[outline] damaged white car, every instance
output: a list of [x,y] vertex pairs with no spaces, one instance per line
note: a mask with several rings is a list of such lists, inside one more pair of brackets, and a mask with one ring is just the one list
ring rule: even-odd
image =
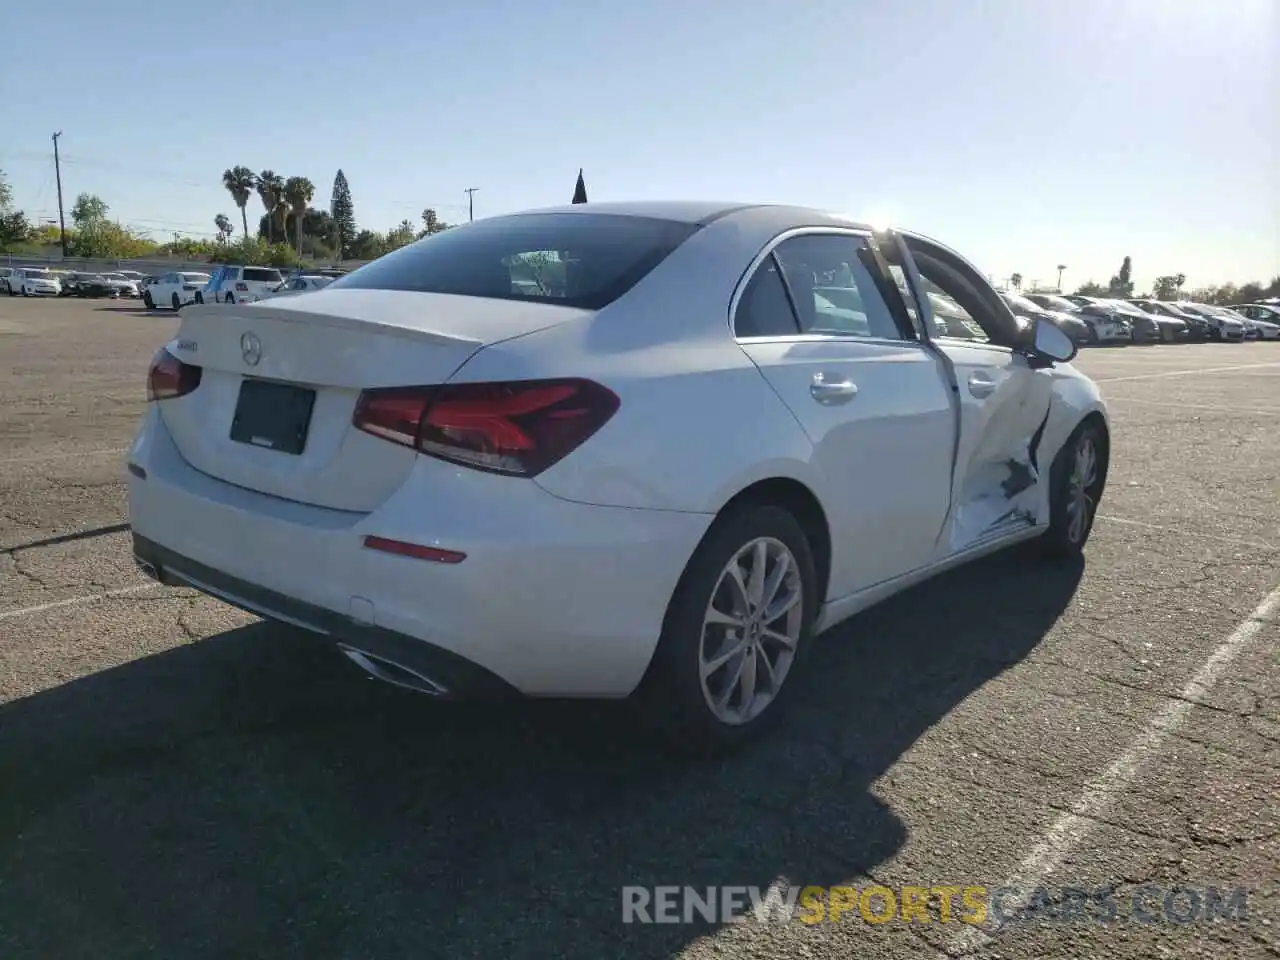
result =
[[947,247],[912,233],[875,230],[837,215],[793,207],[686,203],[580,205],[483,219],[418,241],[306,296],[183,310],[177,336],[155,356],[148,381],[150,406],[127,462],[134,555],[145,572],[312,631],[375,677],[441,697],[500,691],[535,696],[638,697],[683,746],[719,746],[755,736],[782,708],[816,633],[945,569],[1033,537],[1051,554],[1077,556],[1086,543],[1106,480],[1110,445],[1107,412],[1096,385],[1070,365],[1076,347],[1052,323],[1019,323],[979,271]]

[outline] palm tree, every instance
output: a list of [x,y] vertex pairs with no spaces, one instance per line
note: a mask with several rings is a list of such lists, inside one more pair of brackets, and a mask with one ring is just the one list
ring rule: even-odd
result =
[[283,196],[296,220],[296,228],[297,250],[300,258],[302,253],[302,221],[315,192],[314,184],[308,179],[304,177],[290,177],[285,183],[283,189]]
[[1010,286],[1012,286],[1015,291],[1020,290],[1022,282],[1022,275],[1019,273],[1013,273],[1009,279]]
[[284,184],[284,179],[269,168],[257,175],[256,188],[258,195],[264,206],[268,219],[268,242],[274,242],[275,220]]
[[220,242],[224,242],[229,238],[233,231],[233,226],[230,220],[225,214],[220,213],[213,219],[218,232],[218,238]]
[[248,239],[246,204],[256,185],[256,179],[254,173],[248,168],[244,166],[237,166],[224,171],[222,181],[224,186],[231,194],[242,215],[242,225],[245,239]]

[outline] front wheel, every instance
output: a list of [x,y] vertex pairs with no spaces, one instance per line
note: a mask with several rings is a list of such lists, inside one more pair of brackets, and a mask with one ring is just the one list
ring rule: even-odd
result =
[[171,298],[171,302],[172,308],[175,312],[180,310],[182,305],[178,295],[175,291]]
[[742,507],[716,521],[688,563],[669,604],[657,650],[640,693],[670,744],[683,752],[707,754],[755,737],[781,713],[806,653],[820,597],[809,540],[792,514],[777,506],[762,504]]
[[1105,485],[1108,463],[1108,443],[1105,430],[1097,420],[1087,420],[1078,426],[1054,459],[1050,474],[1050,525],[1041,542],[1051,556],[1068,558],[1080,556],[1088,540]]
[[149,291],[143,294],[143,302],[146,309],[150,310],[156,307]]

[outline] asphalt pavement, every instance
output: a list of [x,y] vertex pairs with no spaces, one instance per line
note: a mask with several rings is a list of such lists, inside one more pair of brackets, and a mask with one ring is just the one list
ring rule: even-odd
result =
[[[1076,363],[1102,383],[1115,422],[1110,483],[1083,565],[1050,568],[1015,550],[943,576],[863,614],[820,639],[799,711],[765,743],[714,764],[668,759],[618,705],[538,703],[493,707],[441,704],[370,681],[323,643],[184,590],[155,587],[133,569],[126,527],[122,456],[142,411],[146,365],[178,322],[127,303],[0,300],[0,957],[213,957],[792,958],[1280,957],[1280,404],[1280,342],[1088,349]],[[698,907],[708,889],[747,905],[740,923]],[[751,910],[750,892],[799,901],[796,915]],[[629,895],[649,904],[636,921],[623,923]],[[924,914],[901,908],[925,887]]]

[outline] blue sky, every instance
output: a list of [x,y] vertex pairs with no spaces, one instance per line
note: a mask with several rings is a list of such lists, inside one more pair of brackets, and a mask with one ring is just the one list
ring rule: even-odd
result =
[[173,231],[211,235],[214,214],[239,215],[220,183],[221,171],[235,164],[310,177],[324,206],[339,166],[348,174],[360,226],[383,230],[431,205],[449,222],[467,218],[465,188],[475,186],[476,216],[569,201],[577,169],[584,167],[591,199],[706,198],[797,202],[903,223],[955,246],[991,274],[1053,281],[1056,263],[1067,263],[1066,285],[1108,277],[1129,254],[1140,287],[1158,274],[1184,272],[1190,285],[1269,278],[1280,272],[1280,11],[1274,0],[1073,0],[904,0],[898,4],[863,0],[690,0],[424,3],[407,0],[229,0],[216,6],[63,0],[21,13],[21,42],[5,44],[0,85],[11,110],[0,149],[19,206],[40,217],[56,217],[50,134],[61,128],[66,205],[81,191],[98,193],[119,218],[166,240]]

